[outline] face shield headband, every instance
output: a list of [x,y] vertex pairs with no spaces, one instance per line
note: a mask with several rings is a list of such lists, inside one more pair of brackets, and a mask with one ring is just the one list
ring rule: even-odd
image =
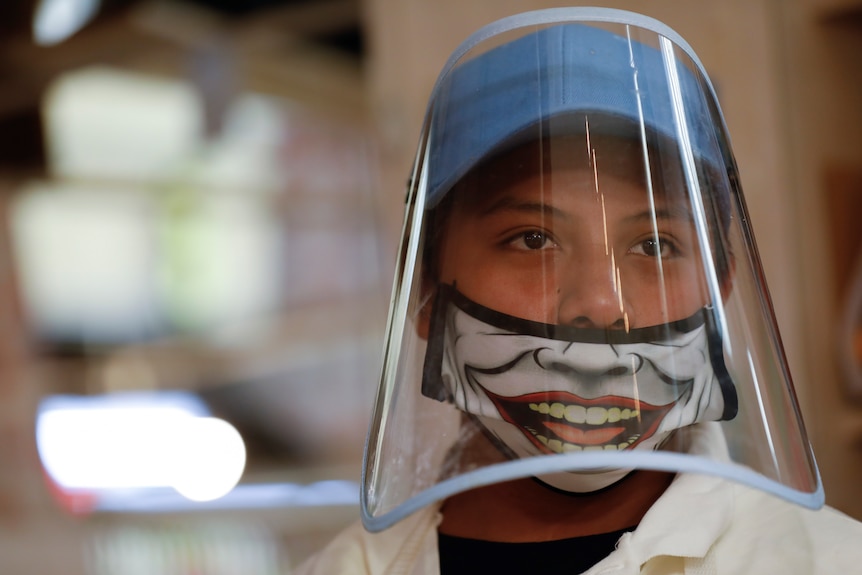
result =
[[[628,331],[578,328],[534,322],[503,314],[470,300],[452,286],[440,284],[434,301],[423,373],[422,393],[433,399],[450,402],[475,419],[504,454],[511,459],[584,451],[654,450],[661,448],[676,430],[699,422],[733,419],[737,412],[737,393],[724,364],[721,341],[709,306],[680,321]],[[588,492],[606,487],[624,477],[631,469],[597,469],[588,471],[549,474],[538,478],[554,487],[571,492]]]

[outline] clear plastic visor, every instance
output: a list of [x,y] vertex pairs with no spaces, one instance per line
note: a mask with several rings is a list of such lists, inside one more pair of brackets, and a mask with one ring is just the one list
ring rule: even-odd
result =
[[[525,26],[513,21],[474,43],[445,70],[433,94],[411,190],[380,390],[368,441],[363,489],[363,520],[370,530],[382,529],[422,506],[479,485],[530,475],[564,492],[590,492],[615,483],[635,469],[711,473],[753,485],[810,507],[822,505],[822,492],[785,363],[717,103],[698,62],[673,34],[650,21],[630,23],[562,22]],[[710,436],[708,448],[693,447],[692,432]]]

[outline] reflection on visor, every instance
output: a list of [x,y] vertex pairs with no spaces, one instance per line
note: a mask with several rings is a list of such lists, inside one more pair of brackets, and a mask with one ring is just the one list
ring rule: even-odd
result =
[[535,455],[597,450],[613,451],[638,448],[657,449],[674,430],[703,421],[730,420],[737,414],[737,394],[722,359],[721,344],[708,307],[681,321],[631,331],[586,329],[533,322],[503,314],[471,301],[453,287],[441,284],[436,298],[423,374],[423,395],[455,404],[459,409],[478,418],[510,458],[521,458]]

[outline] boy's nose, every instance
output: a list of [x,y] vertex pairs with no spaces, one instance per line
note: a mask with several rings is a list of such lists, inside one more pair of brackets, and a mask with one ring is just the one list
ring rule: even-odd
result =
[[611,255],[605,255],[602,250],[601,254],[589,255],[581,254],[565,264],[568,268],[559,271],[558,323],[580,328],[625,329],[628,323],[626,314],[625,295],[620,284],[618,271]]

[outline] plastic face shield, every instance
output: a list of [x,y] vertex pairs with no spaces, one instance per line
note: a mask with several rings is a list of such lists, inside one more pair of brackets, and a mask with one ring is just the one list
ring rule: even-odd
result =
[[574,8],[532,12],[500,21],[473,34],[451,58],[433,90],[411,183],[379,392],[367,443],[362,494],[362,518],[369,531],[382,530],[421,507],[480,485],[532,476],[559,490],[582,493],[604,488],[637,469],[706,473],[745,483],[814,509],[823,504],[823,490],[797,405],[750,228],[727,135],[712,86],[696,56],[679,36],[655,20],[617,10]]

